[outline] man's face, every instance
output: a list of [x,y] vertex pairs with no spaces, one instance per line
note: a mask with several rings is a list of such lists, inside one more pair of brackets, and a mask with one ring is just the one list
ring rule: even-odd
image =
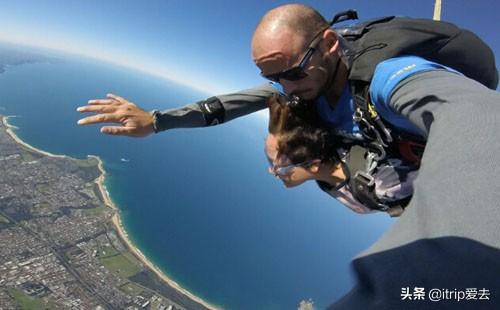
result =
[[[254,41],[253,50],[253,58],[263,75],[267,75],[281,72],[298,65],[308,50],[309,41],[302,37],[289,31],[284,31],[276,35],[273,41],[269,38],[258,38]],[[305,100],[311,100],[317,97],[328,80],[330,70],[326,58],[327,56],[320,47],[321,41],[318,47],[304,67],[304,71],[308,76],[295,81],[283,79],[279,81],[287,95],[296,95]]]

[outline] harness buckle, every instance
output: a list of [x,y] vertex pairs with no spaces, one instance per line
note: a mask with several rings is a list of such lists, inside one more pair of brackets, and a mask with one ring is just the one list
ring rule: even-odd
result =
[[357,108],[354,112],[353,116],[353,120],[357,123],[360,123],[363,118],[363,111],[362,113],[361,109]]
[[361,201],[370,202],[370,208],[386,212],[389,208],[388,206],[377,201],[375,191],[375,181],[373,176],[366,172],[362,171],[357,171],[354,176],[354,180],[353,184],[355,187],[354,192],[362,196],[355,195],[359,198],[357,199],[361,198],[360,202]]
[[360,186],[366,186],[367,188],[371,187],[375,185],[375,182],[374,177],[367,173],[363,171],[357,171],[355,174],[354,178],[359,182],[362,184],[358,185],[358,188],[359,186],[358,190],[363,190],[363,188],[359,187]]
[[[362,201],[367,198],[370,200],[374,200],[369,198],[374,195],[375,187],[375,181],[373,177],[369,174],[363,171],[357,171],[354,176],[352,186],[353,184],[355,188],[352,190],[356,193],[360,194],[362,196],[358,196],[358,199],[363,197],[365,198],[360,200]],[[372,201],[373,205],[374,201]]]
[[373,142],[368,145],[373,148],[376,152],[372,154],[378,154],[376,155],[372,155],[373,159],[373,160],[378,161],[385,159],[387,154],[383,146],[383,145]]

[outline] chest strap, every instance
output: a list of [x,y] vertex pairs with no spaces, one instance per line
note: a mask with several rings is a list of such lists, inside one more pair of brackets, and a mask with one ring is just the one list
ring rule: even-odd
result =
[[[422,139],[407,133],[402,132],[393,126],[385,123],[377,112],[374,106],[370,101],[369,92],[369,84],[362,81],[350,81],[351,85],[351,91],[353,96],[354,112],[353,119],[358,125],[363,136],[370,144],[383,151],[378,153],[382,155],[390,154],[403,160],[419,166],[425,144]],[[384,159],[379,157],[379,161]]]

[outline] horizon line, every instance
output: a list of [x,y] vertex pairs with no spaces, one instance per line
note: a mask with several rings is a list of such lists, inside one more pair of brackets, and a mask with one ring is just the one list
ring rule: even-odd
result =
[[230,89],[214,88],[208,85],[204,86],[197,86],[193,85],[193,82],[186,81],[186,78],[176,78],[172,76],[176,74],[175,72],[168,73],[163,70],[156,70],[149,65],[145,63],[134,65],[126,61],[120,61],[110,55],[104,55],[97,53],[80,52],[73,49],[65,48],[51,44],[37,43],[30,42],[13,38],[0,38],[0,42],[9,43],[15,45],[20,45],[33,48],[42,48],[65,53],[76,56],[93,59],[141,72],[158,78],[179,84],[183,86],[203,93],[209,96],[226,93],[231,91]]

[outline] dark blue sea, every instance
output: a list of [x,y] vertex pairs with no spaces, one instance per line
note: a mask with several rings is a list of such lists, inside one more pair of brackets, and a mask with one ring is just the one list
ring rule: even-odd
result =
[[177,129],[141,139],[100,135],[99,126],[82,127],[75,124],[82,115],[75,109],[93,98],[103,98],[108,91],[120,95],[147,109],[167,109],[206,98],[210,95],[136,71],[88,59],[52,54],[58,61],[10,66],[0,77],[0,114],[17,116],[9,121],[19,128],[16,133],[28,143],[49,152],[81,158],[93,153],[103,159],[108,175],[106,183],[113,200],[120,209],[123,222],[130,237],[146,256],[182,286],[211,303],[229,309],[296,309],[300,301],[312,299],[317,309],[324,308],[349,291],[354,282],[350,267],[351,258],[370,246],[393,222],[384,214],[358,215],[339,204],[311,183],[294,189],[285,189],[280,182],[268,174],[263,148],[267,125],[265,118],[257,115],[248,116],[217,127],[202,129]]

